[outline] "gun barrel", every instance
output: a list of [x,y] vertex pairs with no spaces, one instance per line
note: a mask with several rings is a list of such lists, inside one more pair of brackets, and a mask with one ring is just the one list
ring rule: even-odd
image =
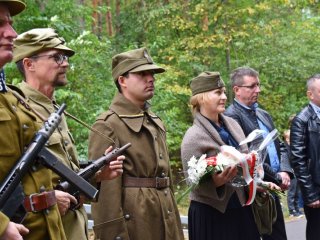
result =
[[[89,165],[85,168],[78,172],[77,175],[87,180],[94,176],[95,173],[104,166],[108,164],[114,159],[120,155],[123,154],[124,151],[131,146],[131,143],[126,144],[120,148],[116,148],[110,152],[105,155],[94,161]],[[68,192],[71,194],[74,194],[70,192],[71,185],[68,181],[64,181],[62,182],[56,186],[56,189]]]

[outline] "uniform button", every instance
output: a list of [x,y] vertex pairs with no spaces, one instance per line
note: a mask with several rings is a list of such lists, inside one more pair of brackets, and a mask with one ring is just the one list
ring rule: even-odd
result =
[[167,196],[168,192],[166,189],[164,192],[165,196]]
[[17,111],[16,106],[14,105],[12,105],[12,109],[15,111]]
[[166,175],[163,171],[161,174],[162,179],[163,178],[167,176]]
[[60,126],[58,127],[59,131],[62,131],[62,127]]
[[117,240],[121,240],[123,239],[119,236],[118,236],[114,239]]
[[125,214],[124,218],[127,220],[131,219],[130,218],[130,215],[129,214]]
[[27,124],[23,124],[22,128],[23,128],[24,131],[30,128],[29,127]]
[[160,160],[161,159],[163,159],[163,154],[161,152],[159,155]]
[[70,143],[66,140],[64,142],[65,147],[66,146]]
[[149,120],[146,120],[146,123],[149,123]]
[[157,140],[157,136],[154,136],[154,140]]

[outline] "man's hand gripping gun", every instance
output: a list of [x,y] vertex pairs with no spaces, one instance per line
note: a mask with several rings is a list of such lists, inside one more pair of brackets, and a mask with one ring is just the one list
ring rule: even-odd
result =
[[[96,173],[98,171],[104,166],[108,164],[117,157],[123,154],[125,150],[131,146],[131,143],[127,143],[127,144],[119,148],[116,148],[110,152],[104,155],[98,159],[93,161],[89,161],[89,164],[83,169],[81,170],[76,174],[80,177],[89,181]],[[70,208],[73,210],[78,208],[81,204],[80,198],[81,192],[80,190],[69,181],[64,181],[57,185],[55,189],[61,190],[67,192],[72,195],[78,200],[78,204],[77,205],[71,204]]]
[[56,113],[52,113],[44,124],[44,126],[35,134],[28,147],[21,157],[17,161],[0,185],[0,211],[7,215],[12,221],[19,222],[23,220],[25,213],[23,205],[24,195],[21,181],[24,176],[35,167],[38,162],[50,168],[61,176],[68,180],[82,192],[86,196],[91,199],[95,198],[98,192],[94,187],[60,162],[44,147],[46,143],[61,121],[61,115],[66,107],[63,103]]

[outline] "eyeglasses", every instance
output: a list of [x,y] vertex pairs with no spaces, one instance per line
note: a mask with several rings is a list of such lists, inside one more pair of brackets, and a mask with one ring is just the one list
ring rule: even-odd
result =
[[55,54],[41,55],[34,56],[31,58],[35,58],[46,57],[53,58],[58,65],[61,65],[64,61],[68,61],[69,59],[70,58],[66,55],[58,53],[59,54]]
[[241,85],[237,87],[243,87],[253,90],[257,88],[257,87],[261,88],[261,84],[259,83],[254,83],[256,84],[248,85]]

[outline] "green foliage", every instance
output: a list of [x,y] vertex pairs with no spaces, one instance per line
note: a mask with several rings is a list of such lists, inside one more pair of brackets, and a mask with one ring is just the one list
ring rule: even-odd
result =
[[[166,68],[167,72],[156,76],[156,94],[152,100],[153,109],[165,122],[167,129],[167,139],[173,166],[177,167],[180,163],[180,144],[185,131],[193,123],[188,103],[190,95],[189,84],[190,80],[201,72],[207,70],[220,72],[228,86],[228,77],[231,70],[240,66],[251,66],[259,71],[261,80],[263,86],[259,101],[262,106],[272,114],[277,127],[281,131],[288,127],[288,117],[299,111],[308,101],[305,95],[305,82],[308,77],[320,71],[316,60],[319,55],[319,27],[320,23],[318,2],[310,0],[297,1],[275,0],[262,1],[244,0],[215,1],[211,0],[142,1],[140,0],[120,1],[120,15],[116,13],[115,0],[111,1],[111,6],[100,6],[96,11],[101,14],[100,34],[96,34],[92,31],[93,15],[92,1],[88,0],[44,0],[26,0],[28,7],[24,13],[14,18],[17,32],[23,32],[32,28],[51,27],[56,28],[77,54],[70,59],[69,84],[64,88],[58,90],[56,95],[58,102],[66,102],[69,112],[91,125],[99,114],[107,109],[116,90],[111,75],[111,57],[116,53],[143,46],[148,47],[155,61]],[[86,158],[88,131],[73,120],[69,120],[69,125],[77,143],[78,150],[82,158]],[[22,81],[13,63],[6,67],[8,78],[13,84]],[[111,10],[114,35],[110,37],[106,36],[105,13]],[[229,101],[233,100],[229,89]]]

